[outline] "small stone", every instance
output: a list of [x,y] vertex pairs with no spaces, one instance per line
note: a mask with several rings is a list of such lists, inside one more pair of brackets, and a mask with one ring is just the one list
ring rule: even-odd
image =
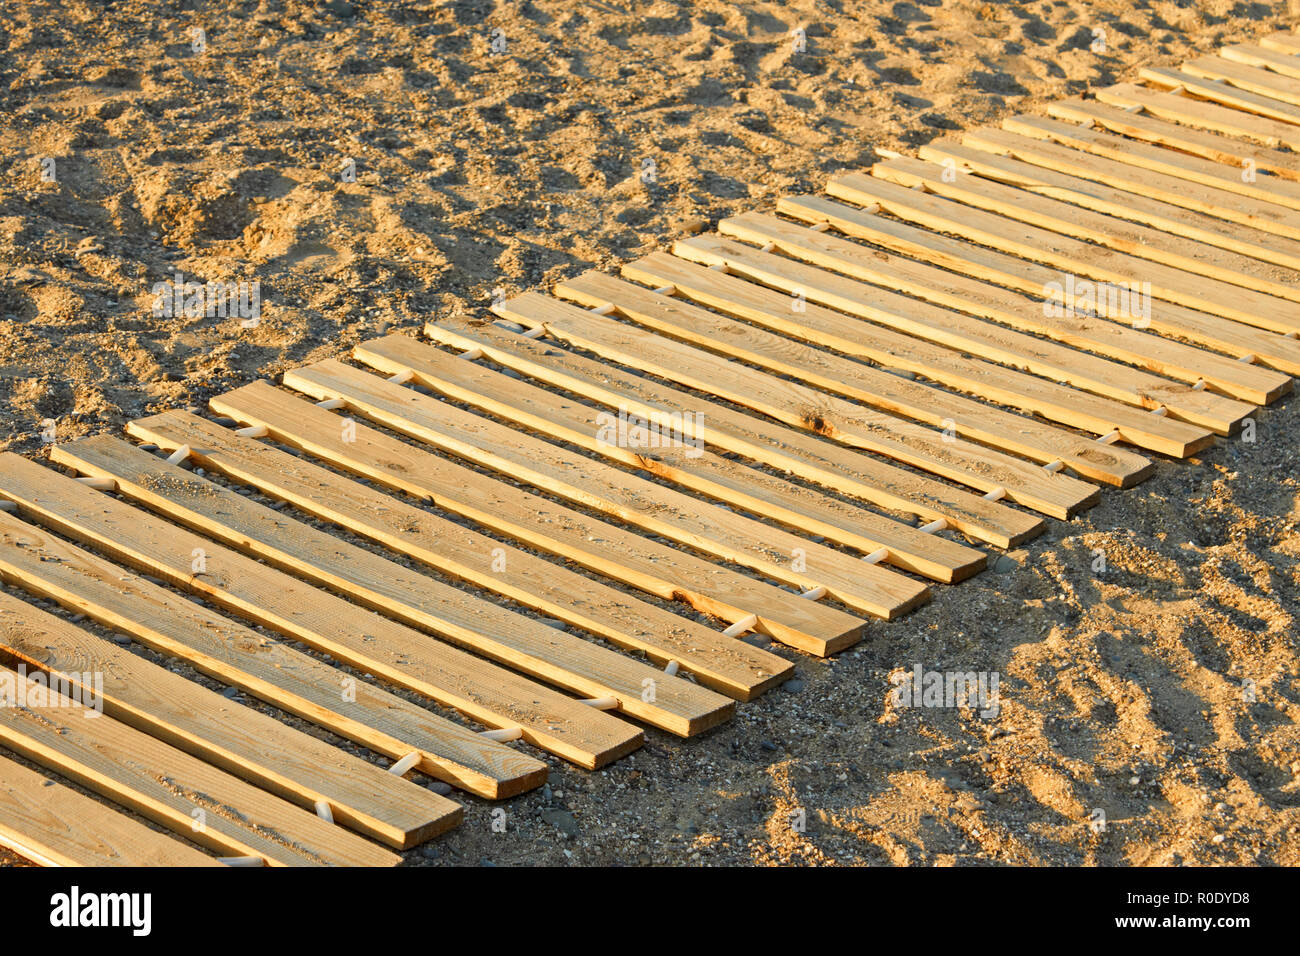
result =
[[113,641],[119,645],[124,646],[129,646],[132,642],[132,638],[128,635],[119,632],[113,634]]
[[1225,840],[1225,835],[1221,834],[1217,834],[1212,838],[1211,842],[1215,844],[1222,844]]
[[543,820],[558,829],[567,836],[573,837],[578,835],[579,830],[575,818],[567,811],[559,809],[548,809],[542,811],[541,816]]
[[233,699],[238,697],[240,693],[239,688],[232,686],[225,688],[221,695],[229,699]]
[[994,563],[993,568],[995,573],[1003,574],[1012,572],[1018,567],[1018,563],[1013,559],[1005,555],[1000,555]]
[[776,752],[778,748],[772,741],[764,739],[760,743],[760,748],[765,751],[770,752]]
[[799,679],[787,680],[781,687],[788,693],[800,693],[806,686],[804,681]]

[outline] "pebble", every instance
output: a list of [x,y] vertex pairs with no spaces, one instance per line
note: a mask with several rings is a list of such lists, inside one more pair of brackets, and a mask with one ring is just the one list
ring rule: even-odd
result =
[[799,679],[790,679],[780,686],[788,693],[799,693],[806,687],[805,682]]
[[760,748],[765,751],[770,752],[776,752],[778,748],[772,741],[764,739],[760,743]]
[[541,816],[543,820],[558,829],[567,836],[573,837],[578,835],[579,830],[576,820],[569,811],[558,809],[548,809],[542,811]]
[[128,635],[119,632],[113,635],[113,641],[119,645],[124,646],[129,646],[132,642],[132,638]]
[[1018,567],[1018,563],[1013,559],[1005,555],[1000,555],[994,563],[992,569],[996,573],[1004,574],[1012,572]]
[[222,696],[229,699],[233,699],[239,696],[240,692],[239,688],[233,686],[229,686],[222,692]]

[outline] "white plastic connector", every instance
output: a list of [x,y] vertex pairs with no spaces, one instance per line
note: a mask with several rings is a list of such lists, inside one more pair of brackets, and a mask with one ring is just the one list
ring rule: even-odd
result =
[[261,867],[265,865],[265,860],[259,856],[234,856],[232,857],[219,857],[218,861],[226,866],[235,867]]
[[1165,417],[1167,414],[1167,408],[1163,405],[1151,410],[1151,414],[1157,417]]
[[864,563],[871,564],[878,564],[886,560],[889,556],[889,549],[885,547],[881,547],[866,555],[861,559]]
[[679,665],[676,660],[671,660],[664,666],[664,673],[669,676],[674,676],[678,673]]
[[266,437],[268,433],[268,429],[264,426],[258,425],[252,425],[245,427],[236,429],[236,434],[242,437],[251,438],[259,438]]
[[513,727],[486,730],[481,732],[480,735],[488,739],[499,742],[507,742],[517,740],[522,737],[522,728],[517,726]]
[[1192,390],[1198,391],[1203,390],[1208,386],[1204,378],[1199,378],[1192,386]]
[[757,615],[751,614],[737,621],[728,627],[722,632],[724,636],[736,638],[740,636],[752,629],[757,623]]
[[831,228],[831,224],[827,221],[823,221],[812,225],[808,228],[812,231],[817,232],[825,232]]
[[761,247],[760,251],[766,253],[770,253],[774,251],[776,247],[774,242],[767,242]]
[[662,295],[672,295],[675,293],[676,289],[674,285],[666,285],[653,289],[654,293]]
[[17,502],[5,500],[0,502],[0,511],[11,512],[15,512],[17,509]]
[[76,479],[79,482],[87,486],[98,490],[111,492],[116,490],[117,486],[116,480],[109,478],[83,476]]
[[1064,461],[1057,459],[1042,466],[1043,470],[1051,474],[1054,474],[1060,471],[1064,466]]
[[1006,489],[1000,486],[985,493],[982,497],[987,500],[995,502],[1000,501],[1006,496]]
[[946,529],[948,527],[948,523],[946,519],[941,517],[932,521],[927,524],[920,527],[919,531],[924,534],[933,534]]
[[1253,364],[1256,360],[1256,355],[1253,353],[1247,353],[1236,360],[1245,364]]
[[541,337],[546,334],[545,326],[536,326],[521,333],[523,337],[531,339],[536,339]]
[[341,408],[346,404],[343,398],[333,398],[315,402],[316,406],[326,410],[335,410]]
[[807,599],[815,601],[820,599],[826,595],[827,591],[825,586],[819,585],[802,592],[800,596]]
[[597,307],[591,308],[589,311],[594,314],[603,316],[608,315],[615,311],[615,305],[611,302]]
[[317,800],[314,805],[316,813],[320,818],[328,823],[334,823],[332,810],[328,802],[324,800]]
[[475,347],[461,353],[458,357],[470,361],[475,361],[483,356],[483,352],[481,348]]
[[599,698],[583,699],[581,702],[598,710],[611,710],[617,708],[619,704],[618,699],[614,697],[601,697]]
[[397,776],[402,776],[410,770],[418,763],[421,758],[420,752],[416,751],[412,751],[396,761],[388,768],[389,772]]
[[177,448],[166,460],[168,464],[174,465],[178,465],[187,460],[192,453],[189,445],[185,444]]
[[412,380],[414,373],[411,369],[404,369],[387,377],[389,382],[397,385],[402,385]]
[[1117,427],[1109,432],[1097,438],[1096,441],[1099,443],[1108,445],[1113,443],[1118,440],[1120,436],[1120,432]]

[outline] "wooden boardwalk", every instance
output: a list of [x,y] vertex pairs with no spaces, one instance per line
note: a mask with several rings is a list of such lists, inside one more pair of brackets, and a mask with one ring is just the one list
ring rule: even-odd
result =
[[[946,138],[829,182],[824,195],[790,196],[609,273],[593,272],[493,305],[493,314],[365,341],[349,353],[213,397],[207,414],[173,411],[130,422],[125,433],[53,445],[47,462],[0,454],[0,843],[43,865],[383,865],[461,822],[464,799],[502,800],[541,786],[554,759],[593,771],[639,748],[649,732],[692,737],[725,722],[792,675],[799,655],[832,656],[983,570],[994,556],[1150,477],[1160,460],[1188,459],[1249,427],[1300,371],[1300,40],[1284,33],[1075,99]],[[171,658],[164,667],[128,644]]]

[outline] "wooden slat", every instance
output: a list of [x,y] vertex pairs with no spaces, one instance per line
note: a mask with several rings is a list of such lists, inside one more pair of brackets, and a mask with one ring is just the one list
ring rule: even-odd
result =
[[[406,735],[397,716],[413,708],[404,701],[358,681],[355,703],[342,700],[344,674],[171,593],[9,515],[0,512],[0,575],[32,592],[126,632],[156,650],[189,660],[197,669],[326,728],[379,749]],[[376,770],[365,780],[378,806],[361,806],[345,815],[349,826],[402,849],[422,842],[459,823],[461,806],[410,782]]]
[[[1193,128],[1157,118],[1144,112],[1124,109],[1095,100],[1065,100],[1049,104],[1047,108],[1050,115],[1059,119],[1084,124],[1094,123],[1105,129],[1131,138],[1182,151],[1234,167],[1239,171],[1245,171],[1250,162],[1255,168],[1293,181],[1300,180],[1300,158],[1293,153],[1258,145],[1237,136],[1229,136]],[[1181,97],[1153,93],[1152,97],[1164,97],[1172,101],[1172,107],[1176,108]],[[1230,110],[1224,110],[1230,121],[1236,117],[1249,116]],[[1115,92],[1115,97],[1123,97],[1123,92]]]
[[1240,110],[1291,124],[1300,124],[1300,108],[1270,97],[1237,88],[1221,81],[1199,78],[1188,73],[1166,68],[1142,68],[1139,72],[1139,78],[1143,81],[1165,89],[1183,88],[1187,93]]
[[[1111,185],[1135,184],[1145,194],[1214,215],[1236,221],[1291,238],[1300,236],[1295,209],[1300,209],[1300,183],[1261,173],[1252,178],[1243,174],[1244,170],[1170,149],[1122,138],[1113,134],[1043,117],[1016,116],[1005,119],[1002,126],[1013,133],[1068,146],[1111,162],[1093,163],[1091,168],[1105,173]],[[1135,171],[1125,172],[1119,165],[1130,165]]]
[[[1035,330],[1047,324],[1064,330],[1083,324],[1083,316],[1047,317],[1044,306],[978,283],[773,217],[751,213],[722,221],[719,230],[754,243],[765,243],[816,268],[725,240],[699,236],[676,244],[678,255],[709,265],[720,264],[747,278],[806,296],[917,337],[912,338],[817,313],[818,325],[856,329],[857,345],[847,350],[1073,426],[1104,434],[1118,426],[1125,441],[1184,458],[1210,442],[1205,427],[1227,435],[1252,407],[1201,391],[994,324],[896,296],[892,289],[906,290],[927,299]],[[1074,448],[1085,464],[1060,456],[1090,478],[1099,467],[1121,476],[1142,466],[1119,449],[1098,456],[1096,447],[1076,442]],[[804,219],[818,216],[847,231],[839,211],[855,212],[835,203],[804,198],[781,201],[781,210]],[[868,306],[859,304],[858,281],[866,280],[891,290]],[[1141,332],[1093,319],[1090,326],[1112,330],[1110,338]],[[1159,420],[1140,409],[1155,409],[1162,404],[1184,421]],[[1011,368],[994,366],[968,355],[1003,363]],[[1051,380],[1045,381],[1020,372],[1021,367]],[[827,273],[825,268],[848,274],[853,280]],[[881,219],[882,226],[912,228]]]
[[1281,31],[1268,35],[1260,39],[1260,45],[1267,49],[1294,56],[1300,54],[1300,35]]
[[149,660],[10,595],[0,592],[0,652],[35,669],[58,672],[80,687],[82,674],[100,675],[103,683],[82,692],[102,699],[103,713],[314,813],[317,802],[328,802],[338,823],[365,832],[392,825],[366,822],[391,816],[386,804],[408,799],[412,785],[372,765],[250,707],[235,702]]
[[[494,699],[514,676],[463,653],[443,653],[444,645],[330,594],[105,495],[94,494],[74,480],[8,452],[0,457],[0,497],[19,503],[20,515],[93,547],[118,561],[204,597],[209,603],[307,643],[360,669],[421,692],[429,685],[439,693],[430,695],[446,706],[471,705]],[[414,750],[421,755],[415,769],[492,800],[540,786],[546,779],[546,764],[424,710],[411,713],[419,722],[386,753],[397,760]],[[65,448],[64,461],[105,460],[113,463],[153,457],[108,436],[98,436]],[[515,726],[511,702],[494,711],[495,726]],[[529,681],[516,681],[517,701],[542,689]],[[194,574],[194,553],[203,555],[203,571]]]
[[532,326],[543,324],[551,334],[619,362],[753,409],[788,424],[821,434],[846,445],[882,454],[986,493],[1001,489],[1010,499],[1055,517],[1067,517],[1099,500],[1096,488],[1062,473],[1049,474],[1040,467],[965,440],[955,438],[741,366],[725,358],[712,355],[533,293],[494,307],[499,315]]
[[608,414],[484,367],[482,363],[464,361],[408,336],[396,334],[355,346],[354,357],[387,374],[410,372],[417,384],[597,452],[728,503],[868,553],[887,548],[889,563],[947,583],[970,576],[986,566],[986,553],[919,530],[722,457],[703,447],[624,447],[597,438]]
[[48,675],[30,675],[0,665],[0,688],[16,696],[0,708],[0,743],[19,754],[221,855],[256,856],[271,866],[317,866],[332,865],[393,866],[402,858],[197,758],[88,707],[51,687]]
[[1149,282],[1152,295],[1194,309],[1204,310],[1253,326],[1283,333],[1300,330],[1300,311],[1288,302],[1203,279],[1186,272],[1093,245],[914,190],[877,176],[848,175],[831,180],[826,190],[832,195],[865,205],[876,203],[889,213],[932,229],[951,232],[974,241],[1098,280],[1117,283]]
[[[537,678],[588,698],[616,697],[619,709],[676,733],[697,733],[728,716],[733,702],[682,680],[669,680],[654,668],[413,571],[298,522],[275,521],[275,513],[226,490],[230,506],[210,517],[202,526],[219,525],[224,541],[244,540],[249,553],[275,562],[354,599]],[[462,704],[489,711],[496,726],[527,726],[548,731],[548,744],[571,747],[575,758],[603,763],[629,752],[640,743],[640,734],[611,715],[590,715],[579,703],[557,695],[544,695],[533,682],[513,682],[509,690],[491,688],[510,679],[500,668],[476,667],[473,658],[451,654],[435,643],[406,641],[403,649],[422,667],[438,667],[420,691],[455,696]],[[654,677],[660,686],[656,702],[642,700],[642,680]],[[357,628],[361,651],[345,646],[340,650],[349,656],[364,653],[367,631]],[[390,662],[403,683],[411,683],[412,676]],[[309,554],[316,562],[305,568]]]
[[[673,661],[707,685],[743,700],[751,699],[792,674],[793,666],[783,659],[529,553],[445,519],[260,442],[183,412],[172,412],[139,421],[138,427],[170,444],[192,446],[205,469],[256,486],[268,494],[439,569],[596,633],[616,644],[642,651],[661,666]],[[137,450],[105,449],[99,454],[82,442],[76,464],[99,476],[118,478],[123,491],[151,505],[155,496],[150,491],[171,467]],[[560,722],[559,714],[582,717],[585,712],[540,686],[498,671],[499,690],[489,696],[515,701],[548,699],[531,721],[543,738]],[[192,497],[173,493],[158,508],[197,528],[211,521],[198,509],[183,508]],[[394,648],[394,660],[410,670],[410,652]],[[520,709],[513,706],[500,726],[519,724]],[[229,540],[237,529],[213,531]],[[277,553],[262,549],[268,560],[278,561]],[[394,571],[400,581],[410,575],[403,569]],[[474,698],[465,705],[482,710]],[[389,628],[403,629],[381,618]]]
[[1193,59],[1182,64],[1181,70],[1199,78],[1222,81],[1235,87],[1300,107],[1300,84],[1294,79],[1276,72],[1217,56],[1210,55]]
[[[213,409],[247,423],[266,427],[274,440],[293,446],[381,484],[423,498],[499,532],[665,598],[683,598],[702,611],[734,622],[756,616],[762,632],[814,654],[831,654],[862,639],[862,621],[828,605],[814,603],[711,562],[569,509],[408,445],[358,423],[350,441],[344,441],[338,417],[261,382],[213,399]],[[128,426],[138,436],[146,433]]]
[[[854,497],[931,521],[942,517],[961,532],[1001,547],[1015,546],[1042,531],[1041,519],[919,476],[894,470],[881,469],[875,460],[808,433],[758,419],[723,405],[714,405],[705,418],[694,423],[705,442]],[[610,364],[589,359],[492,326],[460,329],[429,323],[424,331],[437,342],[464,350],[478,348],[498,364],[613,407],[658,420],[700,403],[698,397]]]
[[10,759],[0,758],[0,844],[40,865],[70,867],[182,867],[221,866],[218,860],[183,842],[152,829],[127,816],[46,777]]
[[[1273,268],[1280,265],[1291,271],[1300,267],[1300,242],[1246,224],[1247,211],[1230,224],[1188,208],[1188,202],[1172,203],[1157,197],[1167,193],[1158,186],[1146,188],[1148,180],[1166,178],[1145,170],[1002,130],[983,129],[963,134],[962,146],[948,140],[929,144],[920,151],[923,158],[941,163],[946,159],[996,181],[1111,216],[1136,221],[1174,235],[1238,254],[1260,275],[1259,289],[1288,297],[1300,294],[1300,273]],[[1228,281],[1235,270],[1230,262],[1213,263],[1207,256],[1203,266]],[[1184,180],[1167,180],[1180,190],[1206,190]],[[1279,218],[1295,220],[1297,214],[1282,207],[1275,207]],[[1225,198],[1236,201],[1236,196],[1224,193]]]
[[825,587],[829,595],[859,611],[889,620],[929,600],[926,585],[875,565],[865,565],[848,555],[579,454],[331,359],[285,373],[284,383],[319,400],[343,398],[348,409],[413,438],[658,535],[713,554],[801,588]]
[[[1225,47],[1219,52],[1222,58],[1237,63],[1273,71],[1283,76],[1300,80],[1300,58],[1294,54],[1300,51],[1300,47],[1290,47],[1285,52],[1269,48],[1267,37],[1262,44],[1238,44]],[[1288,34],[1287,39],[1296,39]]]
[[[1256,404],[1269,402],[1290,390],[1291,377],[1136,329],[1117,315],[1108,320],[1073,311],[1059,316],[1047,314],[1044,301],[917,260],[945,250],[987,257],[1012,267],[1022,261],[819,196],[782,197],[777,210],[802,222],[828,225],[837,231],[910,258],[903,258],[869,248],[870,258],[854,264],[859,276],[914,296],[1141,367],[1136,370],[1086,357],[1080,363],[1101,373],[1082,377],[1069,352],[1056,353],[1073,361],[1053,365],[1049,376],[1141,408],[1168,407],[1175,415],[1224,435],[1252,408],[1227,396],[1237,396]],[[791,256],[803,247],[841,249],[838,245],[794,229],[786,222],[749,214],[722,221],[721,230],[738,235],[738,222],[757,231],[755,221],[762,221],[768,240]],[[1033,369],[1029,362],[1043,359],[1042,346],[1035,337],[1011,364]],[[1221,396],[1161,378],[1140,369],[1148,369],[1193,385],[1202,379]],[[1055,296],[1045,283],[1031,291],[1064,306],[1066,297],[1064,286]],[[1041,269],[1059,282],[1063,276]],[[994,343],[1005,340],[991,334]]]
[[[614,303],[619,314],[656,329],[864,403],[900,414],[1044,463],[1060,460],[1071,466],[1077,455],[1086,463],[1094,442],[1056,427],[876,369],[713,314],[670,297],[594,272],[563,283],[556,292],[592,308]],[[693,270],[698,281],[707,282],[717,270],[703,269],[661,253],[623,268],[625,274],[655,288],[674,283],[660,271]],[[1212,439],[1206,430],[1178,423],[1188,440],[1203,446]],[[1138,410],[1120,407],[1119,412],[1138,420],[1146,417]],[[1188,447],[1186,441],[1164,443],[1181,452]]]
[[[1067,275],[1038,263],[967,242],[821,197],[799,197],[779,202],[779,211],[812,222],[828,221],[845,234],[982,280],[994,282],[1037,296],[1051,297],[1063,303]],[[1277,334],[1159,300],[1150,301],[1150,331],[1187,339],[1238,356],[1252,355],[1273,368],[1300,374],[1300,342]],[[1287,390],[1286,381],[1265,378],[1262,382],[1254,379],[1236,379],[1239,383],[1253,380],[1262,391],[1258,398],[1264,402]],[[1196,399],[1181,389],[1174,397],[1185,417],[1214,413],[1210,405],[1187,405]],[[1162,401],[1167,390],[1158,387],[1142,386],[1140,393]],[[1131,327],[1128,317],[1108,316],[1103,317]],[[1214,366],[1207,366],[1206,375],[1214,374]]]
[[1218,133],[1256,140],[1270,147],[1284,146],[1300,150],[1300,128],[1290,123],[1269,119],[1250,113],[1158,89],[1125,83],[1097,90],[1095,95],[1101,103],[1125,109],[1140,108],[1155,117]]

